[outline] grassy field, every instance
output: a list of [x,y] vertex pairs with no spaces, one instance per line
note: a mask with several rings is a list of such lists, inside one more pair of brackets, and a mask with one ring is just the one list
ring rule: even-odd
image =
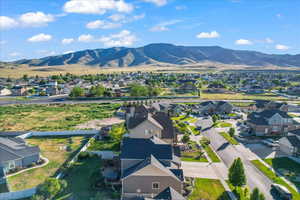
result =
[[230,198],[226,192],[224,188],[219,180],[209,179],[196,178],[195,181],[195,185],[193,191],[189,197],[188,196],[188,200],[198,200],[202,199],[209,200],[230,200]]
[[27,105],[5,106],[1,107],[0,112],[0,131],[23,131],[38,130],[42,131],[59,130],[72,130],[77,125],[88,121],[94,119],[101,119],[111,117],[118,106],[121,106],[118,104],[73,104],[75,105],[67,104],[63,104],[59,105]]
[[223,128],[232,127],[232,124],[227,122],[217,122],[214,126],[218,128]]
[[275,169],[274,170],[279,172],[292,182],[300,189],[300,183],[296,181],[295,182],[295,178],[300,176],[300,164],[286,157],[281,157],[279,158],[267,159],[263,160]]
[[97,157],[91,157],[75,163],[72,167],[68,169],[66,178],[64,179],[67,181],[68,185],[65,191],[58,195],[55,199],[60,200],[67,200],[71,199],[73,200],[92,199],[97,195],[98,200],[100,195],[101,199],[110,199],[113,192],[105,187],[103,185],[102,189],[98,189],[94,188],[94,184],[102,177],[101,172],[101,160]]
[[281,178],[279,177],[271,170],[258,160],[254,160],[250,162],[255,165],[256,169],[257,168],[266,176],[275,183],[285,186],[293,195],[293,200],[300,200],[300,194],[293,188],[288,184]]
[[234,145],[238,145],[239,144],[238,141],[236,141],[234,137],[232,137],[226,132],[220,132],[220,136],[221,134],[230,144]]
[[8,178],[8,182],[10,186],[10,188],[14,191],[31,188],[36,186],[44,181],[48,177],[53,176],[66,160],[70,158],[83,144],[87,139],[81,136],[71,137],[53,137],[33,138],[27,139],[27,142],[32,145],[37,145],[40,147],[42,156],[43,156],[49,159],[49,163],[45,166],[41,168],[36,168]]
[[259,94],[254,95],[239,93],[230,94],[216,93],[201,93],[201,99],[205,99],[224,100],[233,100],[237,99],[242,100],[283,100],[287,100],[287,98],[283,97],[270,93],[263,94],[259,95]]
[[221,162],[219,158],[216,154],[212,149],[210,145],[205,143],[204,141],[200,141],[201,145],[204,149],[209,157],[212,161],[213,162]]

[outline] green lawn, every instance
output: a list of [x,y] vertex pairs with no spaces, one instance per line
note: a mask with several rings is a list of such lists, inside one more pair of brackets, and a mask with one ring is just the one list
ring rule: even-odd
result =
[[94,187],[96,182],[102,179],[101,170],[101,159],[97,157],[92,157],[77,162],[70,168],[67,171],[67,175],[65,179],[67,181],[68,185],[65,191],[57,196],[55,199],[60,200],[67,200],[71,199],[75,200],[90,199],[94,198],[96,195],[102,197],[99,199],[111,199],[112,195],[116,195],[112,191],[104,186],[98,189]]
[[239,144],[237,140],[229,135],[227,132],[220,132],[220,136],[221,134],[230,144],[234,145],[238,145]]
[[215,127],[219,128],[223,128],[232,127],[232,124],[227,122],[217,122],[215,125]]
[[295,178],[300,176],[300,164],[286,157],[282,157],[278,158],[268,159],[263,160],[275,169],[274,170],[279,172],[292,182],[300,189],[300,183],[295,180]]
[[101,119],[111,117],[116,109],[121,104],[73,104],[75,105],[67,104],[62,104],[56,105],[50,104],[52,105],[23,105],[5,106],[1,106],[0,113],[0,131],[29,131],[33,130],[38,131],[65,130],[74,130],[76,125],[95,119]]
[[202,141],[200,141],[201,145],[204,149],[209,157],[212,161],[213,162],[221,162],[219,158],[216,154],[212,149],[210,145],[208,144],[206,144]]
[[275,183],[285,186],[293,195],[293,200],[300,200],[300,194],[288,184],[281,178],[279,177],[271,170],[258,160],[254,160],[250,162],[255,165],[256,169],[257,168],[265,175],[271,180]]
[[88,148],[89,151],[100,151],[107,150],[116,151],[120,151],[120,143],[123,135],[126,131],[124,124],[119,124],[121,125],[113,125],[112,129],[110,132],[110,139],[106,140],[102,140],[98,141],[99,140],[92,139]]
[[30,144],[39,146],[41,150],[41,154],[48,159],[49,159],[49,163],[45,166],[40,168],[32,169],[14,176],[8,177],[8,183],[11,189],[15,191],[26,189],[34,187],[45,181],[46,178],[50,177],[55,175],[59,169],[66,161],[74,156],[74,155],[80,148],[83,145],[87,142],[87,138],[80,136],[74,137],[52,137],[32,138],[25,140]]
[[189,151],[182,151],[181,154],[181,159],[182,161],[195,162],[208,162],[207,158],[205,156],[201,151],[201,150],[196,147],[196,142],[192,141],[194,142],[189,142],[190,147],[191,145],[191,150]]
[[209,200],[230,200],[230,198],[225,190],[223,186],[219,180],[209,179],[196,178],[195,181],[195,185],[191,194],[188,198],[188,200],[198,200],[202,199]]

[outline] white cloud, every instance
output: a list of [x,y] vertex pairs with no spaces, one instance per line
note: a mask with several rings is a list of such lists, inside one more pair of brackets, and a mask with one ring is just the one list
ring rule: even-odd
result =
[[153,32],[157,32],[168,31],[169,29],[169,27],[167,27],[178,23],[182,21],[180,20],[171,20],[169,21],[163,22],[156,25],[149,30]]
[[186,10],[188,8],[186,6],[182,5],[180,6],[176,6],[175,9],[178,10]]
[[62,42],[61,40],[62,44],[64,44],[64,45],[73,43],[75,40],[72,38],[64,38],[63,40],[62,38]]
[[92,14],[103,14],[107,12],[109,10],[114,10],[120,12],[127,12],[125,13],[131,12],[134,8],[131,4],[127,3],[123,0],[70,0],[64,4],[64,11],[70,13]]
[[17,57],[21,56],[21,53],[17,52],[13,52],[9,53],[9,56],[12,57]]
[[22,14],[19,19],[22,24],[22,25],[27,26],[34,26],[32,27],[44,26],[51,22],[55,20],[54,16],[50,14],[46,14],[42,12],[27,12],[29,13]]
[[265,42],[270,44],[275,42],[270,38],[265,38]]
[[48,34],[41,33],[36,35],[35,35],[27,39],[29,40],[26,41],[33,42],[43,42],[48,41],[52,39],[52,36]]
[[250,40],[244,39],[238,39],[240,40],[236,40],[235,43],[237,45],[252,45],[253,44]]
[[79,36],[78,39],[79,42],[90,42],[94,41],[94,37],[92,35],[88,34],[83,34]]
[[18,22],[12,18],[5,16],[0,16],[0,28],[1,30],[6,29],[10,29],[16,27],[18,24]]
[[117,28],[122,26],[123,25],[119,23],[115,23],[109,22],[105,20],[98,20],[90,22],[85,26],[89,29],[110,29]]
[[200,33],[195,37],[200,38],[216,38],[220,37],[219,33],[217,31],[213,31],[211,32],[202,32]]
[[6,40],[1,40],[0,43],[0,45],[4,45],[8,43],[7,42]]
[[277,15],[276,13],[276,17],[280,19],[283,17],[282,14],[278,13]]
[[124,30],[119,33],[115,34],[112,34],[108,36],[103,36],[98,40],[104,44],[104,46],[108,47],[123,46],[130,46],[134,44],[137,40],[136,36],[129,31],[128,30]]
[[166,0],[141,0],[145,2],[153,3],[158,6],[163,6],[167,4],[169,2]]
[[112,20],[113,21],[117,22],[125,19],[125,16],[121,14],[115,14],[108,17],[108,18]]
[[278,44],[274,47],[278,50],[284,50],[282,51],[290,49],[290,47],[285,45],[279,44]]

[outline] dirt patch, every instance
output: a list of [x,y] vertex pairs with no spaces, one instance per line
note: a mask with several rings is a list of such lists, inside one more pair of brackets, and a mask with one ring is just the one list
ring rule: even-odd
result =
[[77,125],[76,128],[79,129],[92,129],[99,130],[102,128],[100,127],[107,126],[117,124],[123,123],[124,121],[125,120],[115,117],[111,117],[113,118],[108,118],[100,120],[92,120],[82,124]]

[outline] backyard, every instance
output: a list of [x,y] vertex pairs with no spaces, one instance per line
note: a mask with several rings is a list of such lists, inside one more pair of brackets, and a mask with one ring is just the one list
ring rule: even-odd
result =
[[195,162],[208,162],[208,161],[201,149],[198,146],[195,141],[190,141],[188,145],[189,147],[189,149],[182,151],[181,152],[181,159],[182,161]]
[[194,188],[191,194],[188,198],[190,200],[197,200],[201,199],[210,200],[230,200],[230,198],[226,192],[224,188],[219,180],[211,179],[196,178]]
[[260,161],[258,160],[254,160],[250,162],[255,165],[255,167],[258,169],[266,176],[275,183],[282,185],[288,189],[293,195],[293,200],[300,200],[300,194],[292,187],[285,181],[281,178],[278,176],[271,170]]
[[73,104],[75,105],[67,104],[61,104],[59,105],[24,105],[6,106],[2,106],[0,112],[0,131],[45,131],[68,130],[74,130],[76,125],[92,120],[97,119],[101,119],[111,117],[116,109],[121,104]]
[[108,200],[120,194],[118,192],[114,192],[109,188],[107,188],[101,184],[101,188],[96,187],[97,183],[102,182],[101,167],[101,159],[97,157],[91,157],[83,160],[80,160],[72,165],[66,172],[66,176],[65,179],[67,183],[67,188],[60,194],[55,198],[58,200],[68,200],[73,199],[71,200],[94,199],[106,199]]
[[60,167],[71,157],[72,157],[87,140],[87,138],[80,136],[74,137],[53,137],[33,138],[27,139],[27,142],[32,145],[37,145],[40,147],[42,156],[48,158],[49,162],[46,166],[39,168],[34,169],[9,177],[8,180],[9,185],[12,191],[22,190],[34,187],[41,183],[45,181],[45,179],[49,177],[54,176]]
[[282,174],[288,179],[292,182],[300,189],[300,164],[286,157],[281,157],[279,158],[267,159],[263,160],[266,162],[271,166],[272,166],[274,170]]

